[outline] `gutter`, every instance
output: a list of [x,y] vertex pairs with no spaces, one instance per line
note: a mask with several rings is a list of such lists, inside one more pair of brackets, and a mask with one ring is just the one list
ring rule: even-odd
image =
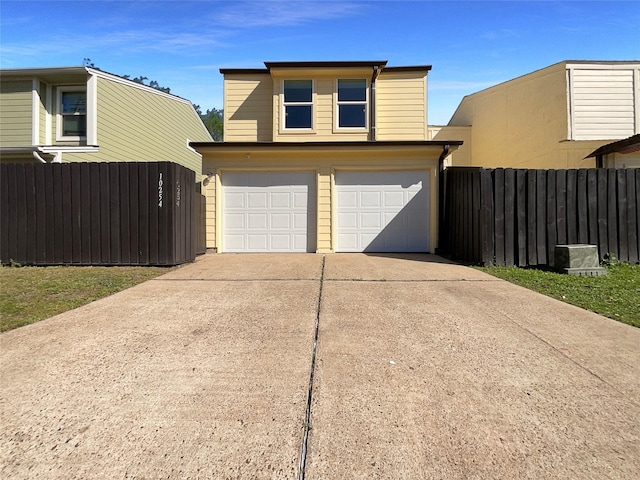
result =
[[379,75],[381,71],[384,67],[379,65],[373,66],[373,71],[371,80],[370,93],[369,123],[370,127],[369,136],[369,141],[376,141],[377,137],[376,126],[375,117],[376,119],[376,80]]
[[446,211],[445,209],[446,187],[444,172],[444,161],[450,152],[450,144],[444,144],[442,152],[439,157],[438,162],[438,237],[438,246],[437,250],[441,252],[444,244],[444,223]]

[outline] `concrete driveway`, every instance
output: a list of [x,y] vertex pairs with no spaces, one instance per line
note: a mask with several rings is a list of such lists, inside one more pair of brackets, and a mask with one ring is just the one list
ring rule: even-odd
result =
[[310,255],[210,255],[161,277],[73,311],[0,335],[0,478],[15,479],[134,479],[303,478],[312,479],[387,478],[637,478],[640,474],[640,331],[432,256],[427,256]]

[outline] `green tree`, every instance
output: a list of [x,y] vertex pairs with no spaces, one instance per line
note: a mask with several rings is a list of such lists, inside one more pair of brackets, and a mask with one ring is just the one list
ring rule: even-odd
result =
[[216,141],[222,141],[223,137],[223,110],[214,108],[208,110],[203,114],[199,105],[193,105],[215,142]]
[[160,86],[158,82],[154,80],[152,80],[147,83],[148,77],[144,76],[140,76],[132,78],[130,75],[123,75],[122,77],[129,80],[133,81],[133,82],[148,86],[157,90],[167,93],[171,93],[170,87],[164,87]]

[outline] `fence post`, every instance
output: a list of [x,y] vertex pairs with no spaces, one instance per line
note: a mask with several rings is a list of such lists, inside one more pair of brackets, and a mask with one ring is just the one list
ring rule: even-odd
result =
[[483,169],[478,172],[480,179],[481,205],[481,226],[482,264],[486,266],[494,264],[494,228],[493,230],[494,220],[493,187],[491,174],[491,170]]

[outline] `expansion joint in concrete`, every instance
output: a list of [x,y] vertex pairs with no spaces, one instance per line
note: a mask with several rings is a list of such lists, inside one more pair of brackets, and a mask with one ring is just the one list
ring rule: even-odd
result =
[[314,378],[315,374],[317,348],[319,336],[319,327],[321,310],[323,287],[325,271],[325,254],[322,257],[322,265],[316,314],[314,334],[314,338],[311,356],[311,362],[306,407],[304,424],[303,425],[303,433],[300,451],[300,458],[298,474],[298,480],[304,480],[306,471],[307,450],[309,437],[309,433],[311,429],[311,415],[313,395]]

